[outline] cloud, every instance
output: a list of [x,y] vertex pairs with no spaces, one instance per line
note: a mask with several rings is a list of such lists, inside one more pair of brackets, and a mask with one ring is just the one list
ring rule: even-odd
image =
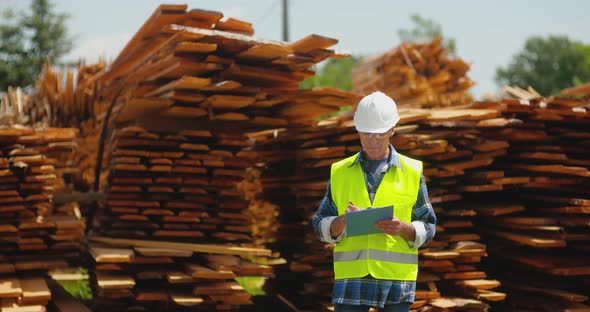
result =
[[133,34],[129,32],[123,32],[110,35],[102,36],[98,36],[82,39],[80,44],[75,45],[73,50],[63,58],[66,60],[71,61],[85,60],[88,65],[96,62],[101,58],[105,59],[110,62],[115,59],[120,52],[131,38]]

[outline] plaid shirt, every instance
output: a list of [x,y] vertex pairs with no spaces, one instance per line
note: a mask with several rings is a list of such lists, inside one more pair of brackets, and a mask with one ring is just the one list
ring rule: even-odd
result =
[[[385,305],[403,302],[413,303],[415,298],[416,281],[379,280],[368,276],[363,278],[341,279],[335,281],[333,289],[333,304],[365,305],[381,308]],[[423,222],[426,233],[423,243],[417,246],[414,242],[408,242],[412,248],[416,248],[427,245],[430,240],[434,237],[437,218],[430,202],[424,176],[421,176],[417,199],[412,211],[412,222]],[[393,146],[389,144],[390,152],[386,166],[379,167],[380,173],[375,175],[365,172],[365,162],[362,149],[354,163],[361,162],[365,179],[371,202],[382,179],[391,166],[401,168],[400,160]],[[337,209],[332,199],[329,180],[327,190],[321,203],[312,220],[314,231],[320,240],[326,242],[335,241],[330,238],[324,237],[321,230],[321,223],[324,218],[337,216]],[[339,241],[342,235],[334,240]]]

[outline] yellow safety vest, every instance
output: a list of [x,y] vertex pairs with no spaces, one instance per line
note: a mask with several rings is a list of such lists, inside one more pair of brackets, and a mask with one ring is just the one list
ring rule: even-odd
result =
[[[338,210],[338,215],[344,215],[350,201],[359,208],[380,207],[394,205],[394,216],[407,223],[411,222],[412,210],[417,198],[422,170],[422,162],[399,154],[401,168],[392,166],[385,175],[377,190],[372,206],[370,200],[360,162],[352,165],[359,153],[332,164],[330,181],[332,198]],[[416,280],[418,271],[418,250],[410,248],[406,240],[399,235],[393,236],[383,233],[348,237],[344,236],[336,245],[333,252],[335,279],[356,278],[370,275],[378,279],[402,280],[411,281]]]

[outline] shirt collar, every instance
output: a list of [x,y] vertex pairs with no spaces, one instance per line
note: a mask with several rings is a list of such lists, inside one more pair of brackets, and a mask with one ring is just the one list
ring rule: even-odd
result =
[[[394,166],[403,170],[397,153],[392,144],[389,144],[389,153],[390,151],[388,158],[388,167]],[[357,156],[354,161],[350,166],[353,167],[356,163],[365,161],[363,154],[365,148],[361,148],[361,150],[357,155]]]

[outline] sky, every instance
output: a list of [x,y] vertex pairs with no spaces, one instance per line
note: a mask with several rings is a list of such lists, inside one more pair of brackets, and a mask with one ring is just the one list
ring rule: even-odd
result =
[[[565,35],[574,40],[590,45],[590,0],[430,0],[288,0],[289,24],[289,43],[311,34],[316,34],[338,39],[338,43],[332,48],[361,56],[370,56],[382,53],[399,46],[398,29],[412,29],[411,15],[416,14],[441,24],[444,37],[455,38],[457,45],[457,55],[472,66],[467,75],[477,83],[471,90],[475,98],[481,98],[486,94],[500,91],[494,79],[497,68],[507,66],[514,55],[521,51],[527,38],[534,36]],[[100,56],[112,61],[128,41],[160,4],[187,4],[189,9],[195,8],[222,12],[225,17],[233,17],[253,24],[255,38],[282,41],[282,0],[201,0],[176,2],[172,1],[134,0],[52,0],[57,11],[69,14],[66,24],[74,42],[74,48],[64,60],[75,61],[83,58],[88,63],[96,62]],[[0,0],[0,10],[11,7],[17,10],[26,10],[30,2],[26,0]]]

